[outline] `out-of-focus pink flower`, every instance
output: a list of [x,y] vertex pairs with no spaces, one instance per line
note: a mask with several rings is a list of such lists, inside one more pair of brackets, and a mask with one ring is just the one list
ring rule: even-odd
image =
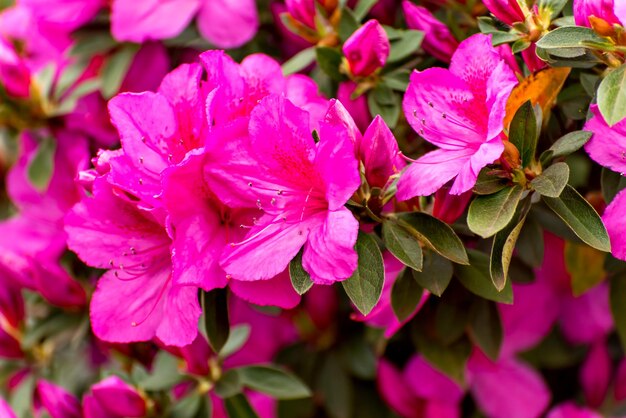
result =
[[407,0],[404,0],[402,4],[407,25],[411,29],[419,30],[424,32],[424,39],[422,43],[424,50],[438,59],[445,62],[450,62],[453,54],[458,47],[459,43],[444,23],[435,18],[429,10],[422,6],[418,6]]
[[586,403],[593,408],[597,408],[601,406],[607,394],[611,380],[613,367],[605,340],[598,340],[593,343],[581,368],[579,374],[579,378],[585,397]]
[[575,22],[577,25],[591,27],[590,17],[601,19],[611,25],[615,24],[619,25],[623,25],[623,21],[619,18],[626,18],[626,11],[623,1],[619,0],[574,0],[573,7]]
[[366,77],[384,66],[390,53],[390,43],[384,30],[378,21],[372,19],[367,22],[350,36],[345,42],[343,46],[343,52],[347,60],[349,69],[351,74],[357,77]]
[[350,114],[360,131],[364,132],[372,121],[372,117],[370,113],[366,95],[362,95],[354,99],[350,98],[358,85],[351,81],[344,81],[339,84],[337,95],[337,99],[343,104]]
[[546,418],[601,418],[603,416],[589,409],[580,407],[571,402],[568,402],[552,408],[547,415]]
[[36,387],[35,397],[52,418],[81,418],[80,404],[77,398],[61,387],[44,380],[38,380]]
[[292,18],[301,23],[311,28],[315,28],[316,3],[330,13],[337,5],[337,0],[285,0],[287,11]]
[[[234,242],[225,252],[221,264],[227,273],[240,280],[255,280],[271,278],[283,271],[304,245],[303,266],[315,283],[326,284],[348,278],[356,268],[357,256],[354,250],[359,224],[344,204],[360,185],[357,161],[354,154],[354,145],[347,139],[323,136],[317,146],[313,140],[308,113],[281,96],[267,96],[252,112],[249,127],[249,137],[245,138],[241,146],[247,151],[226,173],[231,176],[230,187],[237,200],[254,200],[263,213],[242,242]],[[269,259],[265,256],[271,250],[274,256]]]
[[539,58],[536,53],[536,44],[532,43],[529,47],[522,52],[522,57],[529,70],[532,72],[536,72],[542,69],[547,67],[547,63]]
[[0,398],[0,416],[4,417],[5,418],[17,418],[17,417],[7,402],[2,398]]
[[491,418],[538,418],[544,411],[550,402],[550,392],[539,374],[531,367],[512,357],[502,358],[495,362],[488,358],[476,348],[467,363],[467,379],[471,392],[480,408]]
[[[585,129],[594,133],[593,137],[585,144],[585,149],[592,159],[598,163],[612,170],[622,174],[626,173],[626,118],[611,127],[607,124],[600,112],[597,105],[592,105],[590,109],[593,116],[585,125]],[[624,207],[626,207],[626,194],[622,191],[614,199],[604,211],[603,219],[611,240],[611,249],[614,256],[626,261],[626,237],[623,233],[626,227],[626,219],[623,215]]]
[[281,38],[280,45],[284,57],[288,58],[293,56],[300,51],[311,46],[311,43],[296,34],[286,26],[280,16],[287,13],[286,5],[275,0],[275,1],[271,3],[271,8],[274,24]]
[[62,0],[20,0],[20,6],[25,7],[32,11],[34,16],[38,21],[49,25],[53,25],[60,30],[64,30],[70,32],[89,22],[105,4],[105,0],[76,0],[72,1]]
[[403,321],[399,321],[394,312],[391,302],[391,292],[394,284],[397,279],[399,274],[406,267],[389,252],[384,252],[385,278],[382,294],[379,301],[368,315],[364,316],[359,313],[352,313],[353,319],[364,322],[371,326],[384,329],[386,338],[391,338],[400,328],[414,317],[429,297],[429,293],[425,291],[414,311]]
[[172,0],[164,2],[157,0],[144,0],[132,3],[122,0],[114,0],[112,4],[111,29],[114,36],[117,40],[141,43],[147,40],[155,40],[172,38],[180,34],[189,24],[196,14],[200,33],[213,44],[221,48],[230,48],[239,46],[250,40],[255,34],[259,25],[259,20],[255,2],[250,0]]
[[488,9],[496,18],[509,25],[511,25],[517,22],[523,22],[525,18],[524,14],[517,0],[483,0],[484,4]]
[[116,376],[110,376],[91,387],[91,393],[85,396],[83,400],[83,413],[86,418],[102,418],[143,417],[146,413],[146,402],[134,387],[131,386]]
[[449,193],[450,187],[448,186],[444,186],[435,193],[435,200],[433,208],[433,216],[447,223],[453,223],[463,214],[469,203],[473,194],[471,190],[459,195],[453,195]]
[[622,359],[620,362],[616,372],[614,387],[614,395],[616,400],[621,401],[626,399],[626,359]]
[[27,98],[30,94],[30,71],[26,65],[17,54],[12,45],[0,35],[0,82],[10,96],[21,98]]
[[384,359],[379,359],[377,373],[377,384],[381,396],[394,411],[404,418],[460,418],[460,402],[463,396],[463,390],[454,382],[431,366],[420,356],[416,355],[409,360],[403,372],[398,371],[395,366]]
[[405,200],[415,196],[431,195],[450,180],[455,179],[450,190],[450,194],[462,194],[474,186],[479,170],[500,157],[504,149],[502,136],[505,107],[508,97],[517,80],[512,70],[492,45],[490,36],[477,34],[464,41],[453,55],[450,70],[430,68],[421,72],[414,72],[403,103],[404,112],[412,128],[428,141],[441,148],[428,153],[409,166],[398,182],[398,199]]

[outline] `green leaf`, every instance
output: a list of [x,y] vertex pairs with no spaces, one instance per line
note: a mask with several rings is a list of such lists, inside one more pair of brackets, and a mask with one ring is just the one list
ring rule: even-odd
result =
[[[49,63],[39,70],[33,74],[33,80],[38,92],[39,97],[47,98],[50,97],[51,90],[54,84],[55,76],[57,72],[57,67],[54,63]],[[34,87],[31,85],[31,89]]]
[[373,348],[363,337],[359,338],[350,338],[347,342],[342,344],[339,353],[339,357],[346,370],[356,377],[365,380],[373,380],[376,376],[377,358]]
[[340,71],[340,67],[342,63],[342,56],[341,52],[333,48],[327,47],[316,47],[316,56],[319,67],[333,80],[338,81],[342,81],[344,78]]
[[569,167],[565,162],[560,162],[550,166],[537,177],[531,181],[531,187],[539,193],[544,196],[555,198],[559,197],[569,180]]
[[230,329],[227,296],[227,291],[224,289],[215,289],[208,292],[203,292],[202,303],[202,307],[204,315],[204,325],[208,341],[214,352],[219,353],[229,338]]
[[525,217],[529,207],[527,205],[526,210],[522,209],[522,213],[514,217],[504,229],[495,234],[492,245],[490,261],[490,276],[495,287],[498,291],[502,291],[507,281],[508,273],[509,268],[517,240],[524,223]]
[[245,386],[256,391],[267,394],[277,399],[297,399],[311,396],[311,392],[303,382],[294,375],[278,367],[256,365],[243,367],[238,369],[241,382]]
[[547,11],[551,20],[557,17],[563,9],[567,3],[567,0],[539,0],[538,5],[540,11],[540,15],[544,15]]
[[205,394],[195,392],[185,397],[176,403],[175,403],[167,415],[170,418],[203,418],[211,416],[211,407],[210,398]]
[[509,140],[519,150],[521,160],[523,167],[528,167],[533,161],[541,126],[540,115],[540,108],[535,109],[532,105],[530,101],[526,101],[516,112],[511,122],[509,129]]
[[298,294],[302,295],[308,291],[313,285],[313,283],[309,274],[309,273],[304,270],[302,263],[303,250],[300,250],[294,259],[292,259],[289,265],[289,273],[292,285]]
[[617,69],[612,71],[601,83],[598,89],[597,96],[598,107],[602,115],[609,126],[612,126],[617,123],[626,118],[626,65],[623,65]]
[[357,21],[361,21],[365,18],[367,14],[371,9],[377,2],[379,0],[359,0],[359,1],[355,8],[353,13]]
[[531,42],[524,38],[520,38],[522,39],[518,39],[511,45],[511,49],[512,53],[516,54],[521,52],[527,49],[531,46]]
[[178,369],[178,359],[172,355],[164,351],[159,351],[155,358],[150,375],[149,375],[138,382],[139,386],[148,391],[156,391],[169,389],[176,384],[182,379],[182,376]]
[[384,279],[384,266],[381,252],[374,238],[367,234],[360,232],[357,239],[356,248],[358,256],[358,264],[357,268],[351,277],[342,282],[343,287],[352,302],[363,315],[367,315],[377,303],[381,296]]
[[424,245],[450,260],[456,263],[463,264],[467,264],[468,260],[464,245],[460,239],[449,225],[442,221],[430,215],[420,212],[404,213],[398,214],[399,223],[403,226],[421,241]]
[[592,132],[584,131],[575,131],[567,134],[559,139],[547,150],[542,153],[540,159],[542,166],[547,165],[552,159],[568,155],[582,148],[589,140],[593,134]]
[[350,378],[342,366],[336,355],[331,351],[323,361],[321,368],[316,381],[316,395],[319,393],[324,406],[328,414],[331,418],[348,418],[352,417],[352,407],[354,395],[353,391],[352,382]]
[[103,68],[101,73],[102,81],[102,94],[105,99],[109,99],[118,92],[135,56],[139,49],[139,45],[129,44],[125,44],[120,47],[120,49],[111,55],[110,55]]
[[341,41],[344,42],[360,27],[359,23],[353,12],[349,8],[345,8],[341,10],[341,15],[338,28],[338,34]]
[[620,274],[611,278],[610,283],[610,305],[616,329],[621,343],[622,349],[626,349],[626,303],[623,302],[626,301],[626,274]]
[[602,194],[604,199],[607,204],[611,202],[620,191],[626,188],[626,177],[605,167],[602,169],[601,178]]
[[368,101],[368,107],[372,116],[380,115],[391,130],[396,127],[401,110],[401,97],[385,84],[379,84],[375,89],[369,92],[367,97]]
[[479,173],[476,183],[473,190],[476,194],[481,195],[488,195],[493,194],[503,189],[507,186],[508,182],[507,180],[493,175],[489,175],[490,169],[488,168],[483,168]]
[[27,171],[27,175],[30,183],[32,184],[34,188],[41,192],[47,190],[54,171],[54,158],[56,147],[56,143],[53,138],[49,137],[41,139],[34,156],[28,164]]
[[486,254],[475,250],[468,250],[470,265],[466,266],[460,265],[455,265],[455,274],[464,287],[473,293],[486,299],[498,302],[509,304],[513,304],[513,294],[510,280],[507,281],[503,290],[499,292],[493,284],[490,276],[489,267],[490,263],[489,258]]
[[470,310],[469,335],[476,345],[489,357],[495,361],[499,358],[499,353],[503,338],[503,329],[498,309],[494,303],[481,299],[475,299]]
[[480,196],[476,197],[469,206],[467,221],[469,229],[475,233],[484,238],[490,237],[505,227],[512,219],[523,192],[522,186],[515,186],[506,188],[492,195]]
[[219,397],[223,398],[227,398],[232,397],[242,392],[243,386],[242,378],[240,369],[230,369],[224,372],[224,373],[217,382],[215,388],[215,392]]
[[448,286],[452,277],[454,269],[452,263],[447,259],[432,251],[425,251],[424,253],[423,268],[421,272],[416,271],[412,271],[413,276],[419,285],[426,289],[440,298]]
[[424,38],[424,34],[422,31],[414,30],[402,30],[400,38],[391,42],[391,47],[389,56],[387,62],[392,63],[400,61],[406,58],[419,49]]
[[603,281],[606,276],[604,265],[606,254],[586,245],[565,241],[565,262],[566,268],[571,277],[572,291],[576,298]]
[[542,37],[535,45],[539,48],[550,50],[574,48],[574,49],[583,47],[583,42],[589,41],[594,42],[606,43],[607,41],[603,38],[597,35],[591,28],[576,26],[563,26],[549,32]]
[[239,394],[232,397],[227,398],[224,400],[226,409],[229,417],[234,418],[259,418],[255,410],[253,409],[245,395]]
[[382,75],[382,81],[385,85],[394,90],[402,92],[405,92],[409,83],[410,75],[410,71],[403,68],[399,69]]
[[543,263],[544,247],[543,230],[536,220],[532,217],[527,217],[517,241],[517,252],[521,260],[528,265],[532,267],[538,267]]
[[406,265],[417,271],[421,271],[422,267],[422,252],[420,244],[416,237],[408,231],[394,219],[386,219],[382,225],[382,235],[383,241],[387,249],[397,258]]
[[241,324],[232,327],[229,333],[228,339],[222,348],[220,352],[220,357],[225,358],[238,351],[247,341],[249,337],[251,329],[250,325],[246,324]]
[[595,248],[605,252],[610,252],[611,246],[608,234],[599,216],[595,210],[575,189],[568,185],[558,198],[554,198],[543,196],[542,198],[548,207],[557,214],[582,241]]
[[314,47],[309,47],[299,52],[287,61],[282,65],[282,71],[285,76],[296,73],[304,69],[308,66],[315,60],[316,56],[316,51]]
[[422,297],[423,289],[413,277],[410,268],[406,268],[397,278],[392,288],[391,295],[391,303],[394,313],[399,321],[401,322],[408,318],[416,309]]

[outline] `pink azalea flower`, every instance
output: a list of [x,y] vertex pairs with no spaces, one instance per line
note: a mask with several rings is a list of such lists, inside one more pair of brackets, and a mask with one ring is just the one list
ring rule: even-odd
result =
[[372,19],[367,22],[351,35],[345,42],[343,46],[343,52],[347,60],[349,70],[351,74],[357,77],[366,77],[384,66],[390,53],[390,44],[385,31],[378,21]]
[[182,32],[196,15],[200,32],[208,41],[221,48],[231,48],[243,45],[255,35],[259,25],[259,20],[255,2],[251,0],[171,0],[167,1],[153,0],[144,0],[132,3],[122,0],[114,0],[112,4],[111,28],[113,35],[117,40],[141,43],[147,40],[153,40],[173,38]]
[[143,417],[146,413],[146,402],[134,387],[125,382],[117,376],[110,376],[91,387],[91,393],[85,396],[83,400],[83,413],[86,418],[101,418]]
[[7,418],[17,418],[17,417],[13,411],[8,403],[2,398],[0,398],[0,416]]
[[327,3],[332,3],[332,0],[285,0],[285,4],[287,8],[287,12],[297,21],[311,28],[315,28],[316,3],[324,7]]
[[450,190],[450,194],[460,194],[469,190],[474,186],[480,169],[500,157],[503,151],[503,123],[506,101],[517,80],[511,69],[492,45],[490,36],[477,34],[462,42],[452,58],[450,70],[435,68],[413,73],[403,104],[404,112],[412,128],[428,141],[440,148],[421,157],[406,170],[399,180],[397,197],[401,200],[432,194],[450,180],[455,179]]
[[174,286],[172,282],[172,267],[170,257],[171,240],[168,236],[162,223],[150,212],[139,208],[136,203],[125,197],[124,191],[111,187],[103,177],[98,177],[92,185],[92,197],[83,199],[66,217],[66,230],[69,236],[67,245],[86,263],[96,268],[110,269],[100,280],[91,301],[90,316],[94,333],[103,340],[113,342],[147,341],[156,336],[166,344],[180,346],[191,343],[197,334],[197,321],[201,313],[195,287]]
[[372,121],[372,117],[370,113],[366,95],[362,95],[354,99],[350,98],[358,85],[351,81],[346,81],[339,83],[337,94],[337,100],[342,103],[350,114],[360,131],[365,131],[371,122]]
[[473,195],[471,191],[464,192],[463,194],[455,195],[449,193],[451,187],[445,185],[435,193],[435,199],[432,215],[445,222],[452,224],[463,214],[469,203]]
[[626,7],[621,0],[574,0],[573,7],[575,21],[577,25],[591,27],[589,19],[592,16],[603,20],[611,25],[615,24],[619,25],[623,25],[623,18],[626,18]]
[[[354,153],[354,146],[349,139],[323,136],[317,146],[313,141],[308,113],[281,96],[267,96],[252,112],[249,127],[249,137],[244,137],[241,146],[247,151],[223,173],[235,198],[241,200],[254,199],[262,215],[251,228],[244,241],[232,243],[222,258],[221,264],[227,273],[240,280],[255,280],[271,278],[282,272],[304,245],[303,266],[316,283],[325,284],[348,278],[356,268],[357,256],[354,247],[358,230],[358,222],[344,205],[360,185],[357,162]],[[266,257],[268,250],[274,255],[270,258]]]
[[616,372],[614,388],[614,395],[616,400],[621,401],[626,399],[626,359],[622,359],[619,364]]
[[415,355],[409,361],[402,372],[398,371],[395,366],[383,359],[378,361],[377,382],[379,390],[382,397],[391,408],[403,418],[457,418],[461,416],[460,403],[463,396],[463,391],[456,383],[440,372],[433,368],[420,355]]
[[517,22],[524,22],[525,18],[524,14],[517,0],[483,0],[484,4],[491,13],[499,20],[509,25],[512,25]]
[[362,321],[373,327],[385,329],[384,334],[385,338],[390,338],[416,315],[429,297],[429,292],[425,291],[418,304],[413,312],[404,321],[399,321],[393,310],[391,303],[391,292],[394,284],[397,279],[399,274],[404,270],[405,266],[390,253],[385,251],[384,255],[385,273],[385,279],[382,294],[379,301],[368,315],[364,316],[359,313],[353,313],[352,318],[358,321]]
[[30,94],[30,72],[24,61],[20,58],[12,45],[0,35],[0,81],[3,87],[9,95],[19,98],[27,98]]
[[613,369],[612,363],[606,342],[603,340],[598,340],[593,343],[579,372],[579,378],[587,404],[592,407],[597,408],[601,406],[607,394],[611,380]]
[[392,133],[382,118],[378,114],[362,135],[355,122],[341,102],[333,99],[323,120],[320,124],[320,135],[325,136],[341,136],[347,138],[354,144],[357,158],[363,163],[365,177],[370,187],[384,188],[392,176],[397,174],[404,168],[406,164],[400,153],[397,142]]
[[495,362],[488,358],[476,348],[467,363],[467,380],[472,394],[480,408],[489,418],[539,418],[550,402],[550,392],[540,375],[534,369],[513,357],[502,358]]
[[568,402],[555,407],[547,414],[546,418],[602,418],[602,416],[591,410],[584,408],[578,406],[570,402]]
[[63,388],[47,381],[43,380],[37,382],[35,395],[36,399],[40,402],[42,407],[47,411],[51,418],[81,418],[80,404],[77,398],[68,392]]
[[[585,149],[592,159],[598,163],[612,170],[622,174],[626,173],[626,119],[619,122],[610,128],[599,111],[597,105],[592,105],[590,109],[594,117],[587,122],[584,129],[595,133],[589,142],[585,145]],[[623,211],[626,204],[626,194],[622,191],[614,199],[604,211],[603,219],[611,241],[612,254],[619,259],[626,260],[626,238],[623,233],[626,227],[626,220],[623,215]]]
[[432,13],[424,7],[418,6],[407,0],[404,0],[402,4],[407,25],[411,29],[419,30],[424,32],[424,39],[422,43],[423,49],[438,59],[445,62],[450,62],[453,55],[459,44],[446,25],[434,17]]
[[59,30],[64,30],[70,32],[89,22],[105,4],[105,0],[76,0],[72,1],[62,0],[20,0],[19,5],[28,8],[33,14],[37,21],[54,26]]

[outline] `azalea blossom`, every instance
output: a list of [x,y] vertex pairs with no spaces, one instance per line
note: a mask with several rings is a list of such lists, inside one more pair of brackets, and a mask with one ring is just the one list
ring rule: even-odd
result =
[[385,65],[390,53],[390,44],[386,34],[383,28],[377,20],[371,19],[353,33],[346,41],[343,46],[343,52],[347,60],[349,70],[352,75],[359,77],[366,77]]
[[449,70],[434,68],[414,72],[403,102],[404,112],[411,127],[425,139],[440,148],[421,157],[408,167],[398,182],[398,199],[405,200],[415,196],[431,195],[449,181],[454,179],[450,194],[460,194],[474,187],[480,169],[498,159],[504,150],[503,123],[506,101],[517,80],[512,70],[492,45],[490,36],[477,34],[462,42],[453,56]]
[[407,25],[411,29],[424,31],[424,39],[422,43],[423,49],[438,59],[445,62],[450,62],[452,56],[459,44],[459,43],[444,23],[436,19],[429,10],[424,7],[416,5],[408,0],[403,0],[402,5]]

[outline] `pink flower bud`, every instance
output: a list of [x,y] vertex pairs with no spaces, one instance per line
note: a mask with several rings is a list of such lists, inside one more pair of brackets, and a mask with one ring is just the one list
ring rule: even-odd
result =
[[525,18],[524,14],[516,0],[483,0],[484,4],[488,9],[496,18],[505,23],[511,25],[517,22],[523,22]]
[[350,72],[355,76],[364,77],[368,76],[378,69],[384,67],[390,52],[390,43],[384,30],[378,21],[374,20],[370,20],[350,36],[343,46],[343,52],[347,59]]
[[44,380],[39,380],[36,387],[35,397],[52,418],[80,418],[82,415],[80,411],[80,405],[78,399],[61,387]]
[[424,50],[438,59],[445,62],[450,62],[452,55],[458,46],[458,42],[444,23],[436,19],[429,10],[405,0],[402,4],[407,25],[411,29],[419,30],[424,32],[424,38],[422,45]]
[[6,90],[8,94],[17,98],[25,98],[29,96],[30,86],[30,72],[25,64],[17,54],[12,45],[0,36],[0,83]]
[[92,387],[92,393],[95,400],[103,410],[111,415],[123,417],[143,417],[146,413],[146,405],[145,401],[140,395],[137,390],[116,376],[110,376]]

